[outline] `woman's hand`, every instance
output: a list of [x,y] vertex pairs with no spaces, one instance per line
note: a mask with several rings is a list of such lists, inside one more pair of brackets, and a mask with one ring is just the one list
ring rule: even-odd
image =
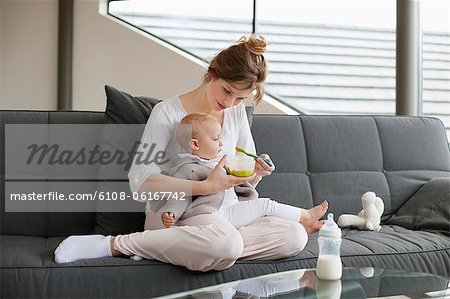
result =
[[270,158],[268,154],[259,155],[273,164],[270,166],[263,160],[259,157],[256,159],[254,160],[256,161],[255,166],[255,173],[260,176],[262,177],[270,175],[275,170],[275,166],[273,162]]
[[207,195],[219,192],[241,184],[255,180],[256,173],[249,177],[238,177],[231,175],[226,174],[224,167],[226,160],[226,154],[216,166],[209,176],[202,182],[205,184],[204,195]]
[[[259,183],[263,176],[267,176],[272,174],[271,173],[275,170],[275,166],[273,162],[270,158],[268,154],[263,154],[259,156],[261,157],[256,158],[255,161],[255,165],[254,172],[256,175],[254,180],[250,181],[250,184],[256,187],[258,183]],[[268,161],[271,162],[272,166],[269,166],[263,159],[259,158],[262,157]]]

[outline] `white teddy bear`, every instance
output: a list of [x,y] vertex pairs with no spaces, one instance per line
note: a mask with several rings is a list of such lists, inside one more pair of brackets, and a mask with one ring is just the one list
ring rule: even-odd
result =
[[367,192],[363,194],[361,199],[363,208],[357,215],[352,215],[344,214],[339,217],[338,222],[339,227],[347,227],[352,226],[362,230],[367,230],[380,231],[381,229],[380,223],[382,215],[384,211],[384,203],[382,199],[376,196],[374,192]]

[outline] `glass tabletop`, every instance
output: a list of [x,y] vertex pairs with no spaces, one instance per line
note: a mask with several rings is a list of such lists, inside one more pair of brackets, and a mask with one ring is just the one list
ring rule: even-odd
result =
[[335,281],[329,281],[319,280],[316,276],[315,269],[301,270],[296,270],[265,275],[184,292],[158,298],[193,298],[204,299],[282,298],[317,298],[321,299],[348,298],[385,298],[396,299],[419,298],[450,298],[450,283],[449,279],[426,273],[420,273],[372,268],[344,268],[342,278]]

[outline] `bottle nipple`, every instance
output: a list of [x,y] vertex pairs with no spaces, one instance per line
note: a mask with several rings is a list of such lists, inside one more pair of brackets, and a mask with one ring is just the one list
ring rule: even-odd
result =
[[334,222],[334,215],[331,213],[330,212],[327,216],[327,224],[328,222],[329,221]]
[[331,213],[330,212],[327,216],[327,218],[326,222],[322,227],[319,232],[319,236],[321,235],[331,237],[335,237],[333,236],[340,237],[341,235],[341,231],[339,227],[334,220],[334,215]]

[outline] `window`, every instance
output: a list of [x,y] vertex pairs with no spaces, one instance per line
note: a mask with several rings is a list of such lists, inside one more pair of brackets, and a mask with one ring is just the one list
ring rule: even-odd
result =
[[130,0],[126,1],[110,1],[109,6],[109,13],[157,37],[206,61],[210,61],[217,52],[236,41],[243,36],[251,34],[253,27],[253,0],[211,0],[207,1],[203,0],[186,1],[182,0]]
[[[266,56],[269,62],[269,74],[266,86],[267,93],[301,112],[312,114],[395,114],[396,18],[396,0],[231,0],[227,1],[211,0],[184,1],[180,0],[130,0],[126,1],[110,1],[109,13],[208,62],[218,52],[243,36],[252,33],[254,23],[256,32],[263,35],[271,42]],[[423,90],[423,115],[438,117],[444,122],[449,138],[450,134],[450,2],[443,0],[422,0],[423,46]]]
[[273,43],[269,54],[270,70],[267,89],[280,99],[308,114],[395,114],[395,44],[396,0],[384,1],[375,0],[369,1],[337,1],[309,0],[295,1],[261,0],[257,2],[257,30],[266,36]]
[[431,116],[440,118],[445,124],[448,139],[450,142],[450,1],[445,1],[427,0],[422,2],[422,26],[423,36],[422,40],[423,46],[423,93],[422,91],[423,105],[422,110],[424,116]]

